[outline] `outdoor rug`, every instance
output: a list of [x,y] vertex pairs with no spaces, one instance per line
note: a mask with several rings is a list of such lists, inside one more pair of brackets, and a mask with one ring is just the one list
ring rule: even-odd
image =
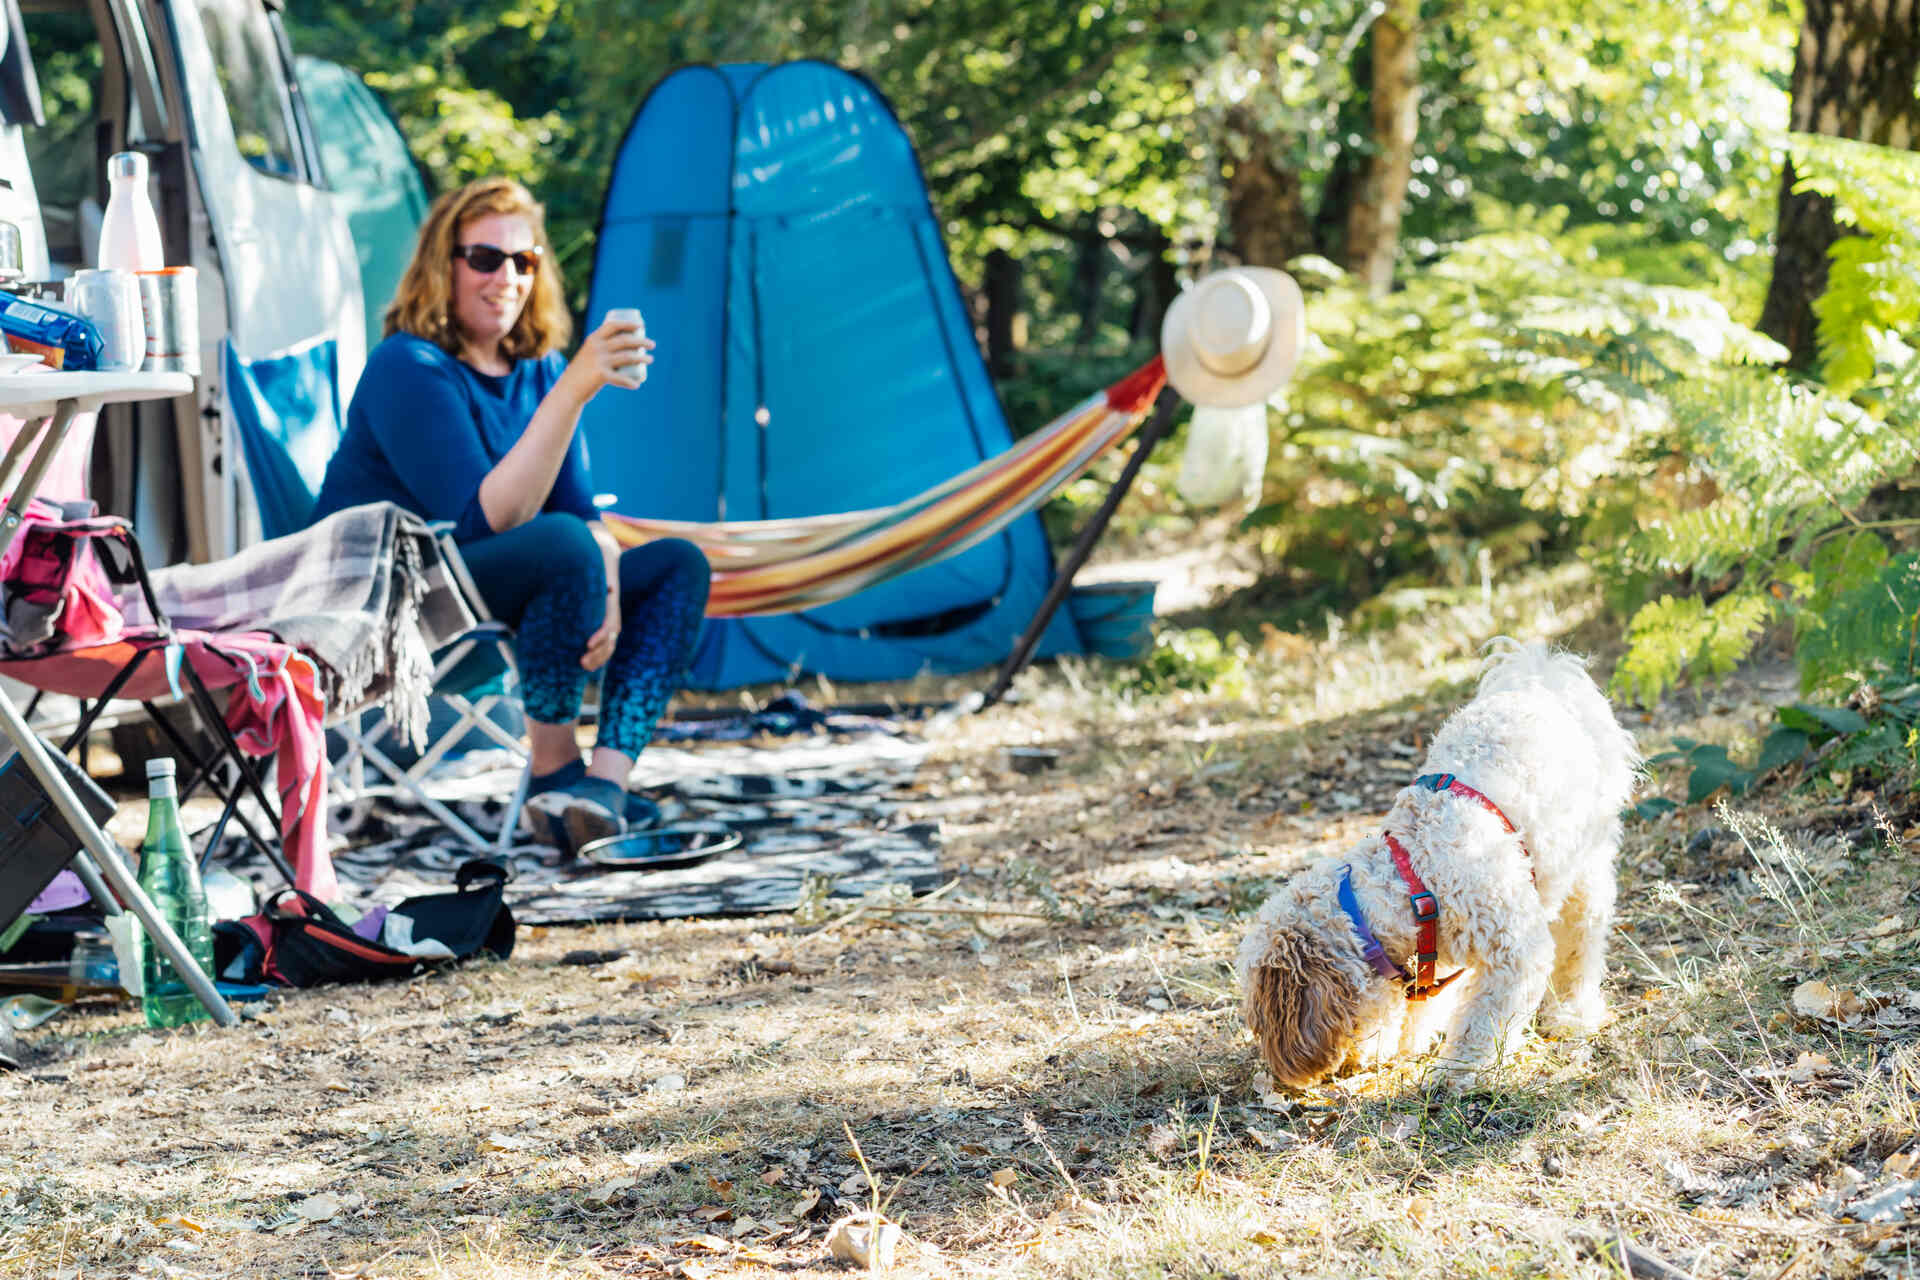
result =
[[[894,734],[804,737],[775,747],[725,744],[689,749],[655,744],[644,753],[631,785],[660,804],[665,824],[702,823],[740,835],[738,845],[694,866],[641,870],[563,864],[554,850],[517,838],[507,857],[514,875],[505,894],[518,922],[534,924],[735,915],[793,909],[808,881],[828,881],[830,897],[856,897],[892,884],[923,892],[941,884],[939,824],[906,820],[901,814],[927,746]],[[384,794],[334,808],[329,827],[346,845],[333,854],[340,881],[349,898],[372,906],[447,888],[458,865],[476,855],[423,809]],[[483,835],[496,834],[519,775],[504,752],[476,752],[444,769],[428,789]],[[281,885],[245,843],[228,838],[217,858],[265,892]]]

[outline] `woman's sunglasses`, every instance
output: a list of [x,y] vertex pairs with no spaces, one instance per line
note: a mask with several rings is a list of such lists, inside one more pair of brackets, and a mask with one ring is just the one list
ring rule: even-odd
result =
[[464,259],[473,270],[481,274],[491,274],[499,270],[506,261],[511,260],[520,276],[532,275],[539,263],[542,250],[538,247],[510,253],[490,244],[477,243],[454,247],[453,258]]

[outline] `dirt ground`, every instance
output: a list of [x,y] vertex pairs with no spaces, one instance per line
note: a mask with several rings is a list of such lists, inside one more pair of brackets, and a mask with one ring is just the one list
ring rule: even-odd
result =
[[[88,1004],[26,1037],[37,1060],[0,1078],[0,1275],[276,1277],[812,1276],[859,1269],[828,1252],[835,1221],[876,1211],[900,1230],[881,1271],[911,1276],[1620,1276],[1918,1276],[1920,1005],[1913,800],[1903,787],[1874,794],[1832,779],[1629,823],[1609,988],[1615,1020],[1591,1041],[1529,1042],[1496,1087],[1458,1096],[1431,1086],[1416,1062],[1289,1094],[1266,1082],[1240,1018],[1230,964],[1246,918],[1280,877],[1370,830],[1472,678],[1475,648],[1494,633],[1555,637],[1611,660],[1589,582],[1564,570],[1404,619],[1396,630],[1321,640],[1256,635],[1235,693],[1129,694],[1124,669],[1074,661],[1022,676],[1018,702],[957,723],[936,737],[916,814],[942,822],[953,882],[928,900],[873,899],[835,914],[525,931],[511,962],[470,965],[405,984],[286,992],[231,1031],[148,1032],[127,1007]],[[1773,658],[1717,687],[1623,714],[1650,753],[1679,733],[1751,753],[1793,674]],[[1060,767],[1031,777],[1007,768],[1007,746],[1057,746]],[[1682,779],[1657,772],[1649,792],[1680,799]]]

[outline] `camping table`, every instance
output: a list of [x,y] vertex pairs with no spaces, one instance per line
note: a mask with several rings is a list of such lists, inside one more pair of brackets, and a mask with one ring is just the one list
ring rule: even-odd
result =
[[[23,507],[36,492],[45,473],[63,443],[75,413],[94,411],[106,404],[181,396],[194,391],[193,377],[184,373],[39,372],[0,376],[0,412],[20,417],[26,422],[0,462],[0,490],[12,489],[0,502],[0,557],[19,531]],[[11,741],[69,826],[80,837],[84,852],[148,931],[151,938],[219,1025],[232,1027],[238,1020],[136,880],[116,847],[81,804],[5,690],[0,690],[0,731]],[[106,911],[117,915],[115,900],[84,860],[76,857],[74,868]],[[16,486],[12,482],[24,459],[25,470]]]

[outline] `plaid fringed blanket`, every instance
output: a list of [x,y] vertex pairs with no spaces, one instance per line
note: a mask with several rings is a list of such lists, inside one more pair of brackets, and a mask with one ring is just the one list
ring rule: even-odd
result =
[[[389,502],[342,510],[301,532],[264,542],[212,565],[176,565],[151,574],[159,606],[178,627],[209,631],[264,630],[314,658],[322,671],[322,692],[330,718],[381,701],[392,722],[418,747],[424,745],[432,671],[431,652],[476,625],[474,615],[459,592],[432,529],[418,518]],[[137,597],[118,601],[129,617],[147,621],[145,606]]]

